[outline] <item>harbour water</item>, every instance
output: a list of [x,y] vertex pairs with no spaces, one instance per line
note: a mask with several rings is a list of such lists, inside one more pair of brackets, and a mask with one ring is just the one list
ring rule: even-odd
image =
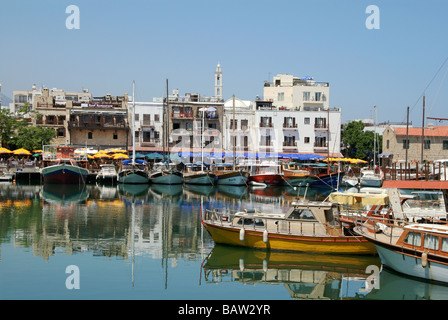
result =
[[193,300],[276,300],[311,299],[334,300],[447,299],[448,287],[412,279],[382,269],[378,256],[337,256],[300,253],[277,253],[215,245],[201,224],[201,209],[226,207],[230,209],[253,208],[274,211],[285,211],[298,196],[314,200],[326,198],[328,191],[320,189],[267,188],[259,189],[240,187],[211,187],[144,185],[119,185],[49,186],[6,183],[0,185],[0,300],[29,299],[103,299]]

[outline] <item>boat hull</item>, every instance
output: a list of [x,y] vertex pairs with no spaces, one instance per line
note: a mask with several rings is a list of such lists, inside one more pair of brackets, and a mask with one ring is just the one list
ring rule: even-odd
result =
[[278,174],[258,174],[251,176],[247,179],[251,182],[262,183],[268,185],[274,186],[275,185],[279,185],[284,182],[283,181],[282,175]]
[[245,229],[244,234],[244,240],[240,241],[240,228],[236,228],[217,225],[204,222],[205,227],[215,242],[220,244],[261,249],[270,250],[306,252],[340,254],[354,254],[358,255],[369,254],[376,254],[375,246],[361,236],[306,236],[277,233],[269,233],[266,244],[263,239],[263,231],[250,230],[250,228]]
[[376,249],[383,265],[388,268],[400,273],[410,276],[432,281],[448,283],[448,260],[442,263],[431,260],[431,257],[428,253],[428,260],[426,268],[423,266],[421,254],[415,256],[415,252],[411,253],[397,251],[401,248],[389,247],[376,243],[375,242]]
[[242,186],[246,186],[248,182],[249,174],[248,172],[240,171],[233,171],[231,172],[225,173],[217,175],[217,185],[225,185]]
[[124,170],[119,173],[117,178],[118,182],[118,183],[133,184],[145,184],[149,183],[149,179],[147,174],[145,171],[141,170]]
[[53,184],[82,184],[86,182],[87,176],[90,173],[87,169],[76,166],[65,164],[55,165],[46,167],[41,170],[44,183]]
[[334,174],[332,175],[327,175],[318,177],[312,182],[311,186],[325,187],[332,188],[336,188],[340,186],[341,186],[342,182],[343,175],[340,175]]
[[150,182],[154,184],[169,184],[167,185],[182,184],[183,182],[183,178],[181,174],[173,173],[159,173],[161,174],[156,174],[151,176],[150,178]]
[[199,174],[194,174],[188,175],[190,174],[184,174],[183,179],[185,184],[205,185],[213,185],[215,180],[215,176],[213,174],[209,173],[197,173]]
[[363,187],[381,187],[382,185],[382,180],[370,179],[361,179],[360,182],[360,186]]

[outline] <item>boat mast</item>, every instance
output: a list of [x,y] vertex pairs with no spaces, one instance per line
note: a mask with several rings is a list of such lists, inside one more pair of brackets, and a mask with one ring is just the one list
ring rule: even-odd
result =
[[236,158],[236,142],[235,129],[236,125],[235,120],[235,95],[233,95],[233,125],[232,123],[233,135],[233,170],[235,170]]
[[133,102],[132,121],[132,145],[133,151],[132,164],[134,167],[135,163],[135,79],[133,82]]
[[421,144],[421,164],[423,164],[423,160],[424,156],[423,157],[424,147],[424,132],[425,114],[425,94],[423,97],[423,109],[422,126]]

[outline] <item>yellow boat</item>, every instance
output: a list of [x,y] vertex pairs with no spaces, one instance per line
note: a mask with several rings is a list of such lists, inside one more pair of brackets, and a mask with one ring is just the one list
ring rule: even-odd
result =
[[351,229],[343,226],[336,218],[339,213],[339,204],[330,202],[294,202],[287,213],[263,213],[247,210],[235,213],[207,210],[202,218],[203,225],[216,243],[235,246],[249,247],[258,249],[339,254],[353,254],[357,255],[368,254],[377,254],[374,246],[361,236],[351,233]]

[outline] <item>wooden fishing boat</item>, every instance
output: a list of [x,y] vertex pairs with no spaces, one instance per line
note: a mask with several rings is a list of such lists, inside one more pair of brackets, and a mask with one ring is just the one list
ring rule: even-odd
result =
[[312,176],[308,170],[301,169],[299,163],[282,163],[283,181],[283,185],[292,186],[303,186],[310,185],[314,182],[315,178]]
[[[43,158],[44,162],[44,166],[41,170],[44,184],[50,183],[57,184],[85,184],[89,170],[79,165],[74,154],[76,147],[68,146],[44,146],[44,150],[47,148],[51,148],[56,153],[45,152]],[[84,161],[86,166],[87,161]]]
[[207,210],[202,218],[202,223],[215,242],[221,244],[269,250],[292,251],[324,253],[343,254],[372,254],[376,252],[374,246],[361,236],[354,235],[340,224],[336,218],[340,205],[327,202],[294,202],[287,213],[263,213],[247,210],[233,214],[225,211],[220,212],[211,210]]
[[247,186],[249,176],[249,172],[240,168],[236,167],[231,164],[216,164],[212,170],[216,177],[216,185],[226,185],[243,186]]
[[213,185],[215,181],[215,175],[211,172],[208,170],[204,169],[204,166],[196,164],[187,164],[183,173],[183,179],[184,183],[188,184],[203,185]]
[[283,183],[283,178],[280,165],[274,162],[268,161],[261,161],[263,162],[247,163],[242,164],[247,166],[248,170],[250,174],[248,180],[250,185],[256,185],[263,184],[268,186],[272,186],[279,185]]

